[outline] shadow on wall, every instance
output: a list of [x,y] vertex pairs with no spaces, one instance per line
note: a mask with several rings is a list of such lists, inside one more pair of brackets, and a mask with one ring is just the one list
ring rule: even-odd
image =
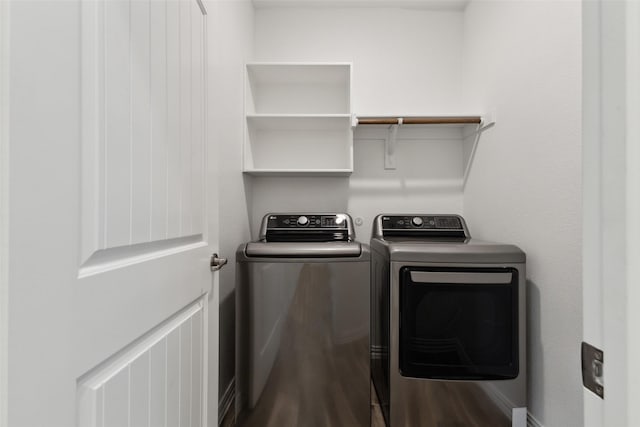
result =
[[253,196],[254,180],[253,176],[246,174],[242,174],[243,178],[244,192],[245,196],[245,200],[247,211],[249,218],[249,227],[250,235],[253,236],[257,234],[257,230],[254,230],[252,218],[253,206]]
[[[386,182],[403,181],[421,183],[456,182],[461,186],[464,170],[463,135],[461,130],[448,128],[434,129],[423,127],[419,129],[404,130],[405,134],[399,133],[395,147],[385,147],[385,132],[381,135],[368,131],[357,131],[354,141],[354,173],[351,178],[357,180],[370,180]],[[388,166],[396,169],[384,169]],[[388,165],[386,160],[391,161]]]
[[[541,296],[539,287],[532,280],[527,280],[527,376],[528,382],[527,389],[528,401],[531,402],[531,396],[540,394],[534,392],[534,385],[536,390],[544,390],[544,378],[539,375],[534,376],[533,372],[545,372],[544,367],[544,356],[543,345],[541,340],[533,341],[533,337],[540,337],[541,323]],[[544,420],[544,407],[536,408],[529,407],[528,411],[535,414],[540,420]],[[535,369],[531,366],[535,364]],[[539,422],[538,425],[543,425]]]
[[366,239],[370,234],[372,221],[377,214],[384,213],[453,213],[462,214],[463,206],[463,162],[462,135],[459,129],[441,128],[416,129],[415,128],[399,131],[397,144],[393,151],[395,169],[385,169],[385,147],[384,136],[387,130],[357,130],[354,142],[354,171],[349,180],[349,205],[348,210],[354,217],[362,219],[362,226],[356,230],[359,239]]
[[250,207],[252,214],[251,222],[252,226],[252,238],[257,239],[261,221],[264,215],[271,212],[347,212],[349,197],[349,179],[345,177],[253,177],[253,201]]
[[[219,371],[218,398],[219,416],[223,416],[232,403],[234,395],[234,388],[236,348],[235,337],[236,319],[235,312],[236,284],[235,255],[238,245],[247,238],[243,230],[243,235],[238,235],[231,239],[224,240],[225,246],[220,248],[220,252],[228,257],[229,265],[220,272],[220,295],[218,319],[219,329]],[[253,180],[250,175],[242,175],[247,212],[251,212],[253,200],[252,196]],[[241,222],[248,221],[251,229],[250,213],[245,217],[238,212],[230,212],[229,207],[220,206],[221,210],[225,209],[232,220]],[[221,191],[225,191],[225,183],[221,182]],[[229,231],[221,230],[221,234],[227,233],[227,238]]]
[[392,176],[388,178],[374,178],[370,179],[354,178],[350,180],[350,190],[352,196],[360,195],[396,198],[400,196],[405,197],[415,197],[441,194],[460,193],[462,189],[462,179],[436,180],[416,179]]
[[226,409],[226,406],[230,404],[233,396],[228,394],[234,391],[227,389],[232,386],[232,381],[235,376],[235,359],[236,355],[235,330],[236,317],[235,302],[236,291],[234,289],[220,300],[219,311],[219,325],[225,325],[226,333],[219,333],[219,348],[221,352],[219,360],[219,377],[221,380],[219,383],[219,414],[223,414]]

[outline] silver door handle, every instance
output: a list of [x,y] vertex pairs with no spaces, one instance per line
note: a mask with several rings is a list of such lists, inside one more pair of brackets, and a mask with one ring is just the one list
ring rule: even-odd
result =
[[410,271],[411,279],[414,283],[420,283],[424,284],[439,283],[468,284],[512,284],[512,273],[475,273],[441,272],[417,271]]
[[219,271],[223,266],[227,264],[227,259],[225,258],[219,258],[217,253],[215,253],[211,256],[210,265],[211,271]]

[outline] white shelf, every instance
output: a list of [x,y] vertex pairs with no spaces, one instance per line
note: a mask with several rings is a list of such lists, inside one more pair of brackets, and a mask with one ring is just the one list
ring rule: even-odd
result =
[[351,65],[344,63],[251,63],[246,66],[245,112],[246,118],[244,145],[244,173],[267,176],[280,175],[309,175],[318,176],[350,174],[353,169],[353,132],[351,126],[350,88],[351,84]]
[[290,170],[302,171],[307,168],[311,171],[336,169],[341,171],[352,169],[352,134],[349,118],[295,118],[287,117],[270,119],[266,118],[248,118],[245,139],[245,170],[263,169],[270,170],[282,169],[284,173]]
[[246,110],[248,114],[257,113],[330,114],[343,113],[350,114],[350,105],[351,65],[346,63],[253,63],[247,65]]
[[322,64],[318,63],[307,64],[295,63],[256,63],[247,65],[246,106],[246,114],[350,114],[350,97],[351,69],[349,64],[339,63]]
[[318,83],[323,84],[330,83],[349,84],[351,63],[345,62],[253,62],[247,64],[247,69],[250,73],[249,78],[256,82],[270,85],[276,83],[288,84],[297,83]]
[[258,176],[331,176],[337,177],[341,176],[348,176],[352,174],[353,170],[349,169],[289,169],[285,170],[281,169],[252,169],[250,170],[245,170],[244,172],[251,175]]
[[268,114],[255,114],[246,116],[248,125],[254,129],[271,130],[284,129],[291,130],[342,130],[351,128],[351,116],[347,114],[337,114],[333,115],[329,114],[319,115],[297,114],[284,114],[280,115]]

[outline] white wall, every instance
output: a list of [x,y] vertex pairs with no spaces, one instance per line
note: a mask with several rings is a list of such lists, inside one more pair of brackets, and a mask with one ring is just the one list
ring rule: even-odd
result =
[[413,112],[421,113],[451,111],[458,112],[461,106],[461,78],[462,16],[460,12],[407,9],[350,8],[276,8],[256,10],[255,59],[259,61],[345,61],[354,63],[353,88],[354,111],[359,114],[369,114]]
[[[211,89],[209,130],[219,161],[218,167],[219,173],[218,189],[219,201],[219,240],[220,256],[228,258],[229,262],[220,272],[220,312],[219,319],[210,319],[212,323],[219,322],[220,357],[219,364],[219,396],[220,400],[234,376],[235,360],[235,252],[240,243],[250,240],[247,199],[251,190],[241,172],[241,158],[244,114],[243,105],[243,66],[250,58],[253,40],[253,8],[250,0],[216,0],[207,2],[209,20],[208,27],[210,47],[209,62],[210,66],[209,83]],[[217,425],[217,420],[210,420],[211,425]]]
[[527,253],[528,299],[528,316],[529,410],[541,425],[549,426],[583,426],[582,394],[580,374],[580,345],[582,333],[581,216],[581,6],[579,1],[552,2],[548,1],[477,1],[470,4],[465,13],[464,35],[466,95],[474,108],[496,108],[497,125],[482,136],[464,195],[464,213],[474,237],[516,243]]
[[[255,10],[255,61],[353,62],[352,110],[358,114],[434,114],[461,113],[462,39],[462,13],[458,11],[435,11],[415,9],[369,8],[274,8]],[[462,212],[461,178],[462,174],[461,144],[450,140],[452,133],[438,133],[420,141],[402,142],[398,145],[398,170],[384,171],[383,150],[384,133],[358,129],[355,134],[354,155],[355,171],[350,178],[256,178],[252,203],[254,238],[261,218],[267,212],[276,210],[323,211],[345,211],[363,219],[363,225],[356,228],[357,238],[368,242],[373,217],[380,212]]]

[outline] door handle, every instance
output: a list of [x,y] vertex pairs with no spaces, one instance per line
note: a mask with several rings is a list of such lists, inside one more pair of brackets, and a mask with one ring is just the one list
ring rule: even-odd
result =
[[225,258],[219,258],[217,253],[214,253],[211,257],[210,263],[210,267],[211,271],[219,271],[223,266],[227,264],[227,259]]

